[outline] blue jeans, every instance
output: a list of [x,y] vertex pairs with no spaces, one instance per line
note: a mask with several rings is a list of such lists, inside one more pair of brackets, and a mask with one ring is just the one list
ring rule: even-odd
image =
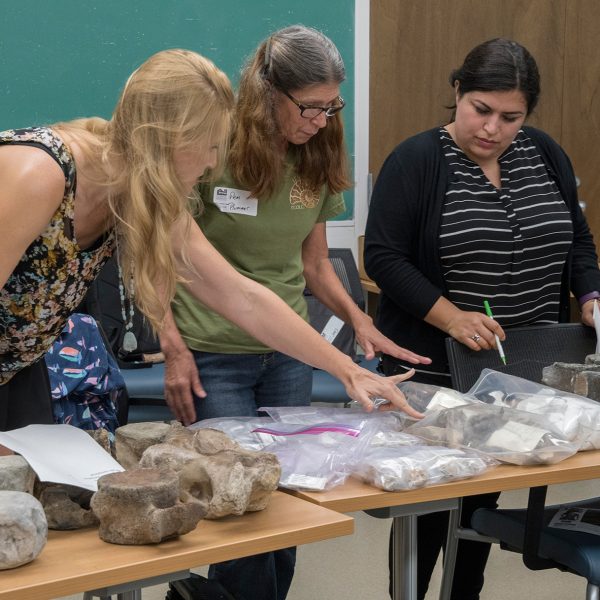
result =
[[240,416],[257,417],[257,409],[264,406],[309,406],[312,388],[312,367],[298,361],[286,355],[276,352],[261,354],[222,354],[193,351],[194,356],[199,372],[202,384],[207,394],[207,398],[195,398],[196,417],[201,420],[218,417]]
[[[312,367],[277,352],[261,354],[219,354],[194,351],[195,360],[198,367],[202,384],[207,394],[207,398],[195,398],[196,415],[200,419],[231,416],[257,416],[259,407],[276,406],[300,406],[310,404],[312,385]],[[296,555],[296,547],[280,550],[211,565],[209,569],[209,579],[215,579],[238,600],[285,600],[294,574]]]

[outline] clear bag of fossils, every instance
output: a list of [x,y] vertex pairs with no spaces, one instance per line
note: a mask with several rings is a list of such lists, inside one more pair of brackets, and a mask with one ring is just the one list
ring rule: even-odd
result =
[[451,447],[471,448],[489,455],[500,461],[520,465],[543,464],[551,464],[559,462],[576,453],[580,444],[567,439],[557,431],[544,416],[533,414],[507,407],[481,403],[441,410],[427,415],[420,421],[408,427],[406,431],[432,442],[447,445]]
[[405,381],[398,384],[397,386],[403,393],[412,407],[422,413],[454,407],[472,403],[477,401],[475,399],[450,388],[434,385],[410,381]]
[[471,450],[433,446],[406,446],[401,448],[371,447],[354,466],[352,475],[374,486],[387,491],[400,491],[472,477],[480,474],[498,463],[494,459]]
[[319,427],[320,431],[315,431],[315,427],[311,426],[298,431],[278,431],[274,427],[264,434],[273,436],[274,442],[264,447],[264,451],[275,454],[280,462],[281,468],[280,486],[290,489],[309,491],[324,491],[343,483],[350,473],[357,447],[357,432],[343,432],[339,427]]
[[580,444],[579,450],[600,449],[600,404],[594,400],[575,394],[559,390],[518,377],[498,372],[485,368],[474,386],[469,390],[469,394],[485,402],[508,407],[543,416],[567,439]]

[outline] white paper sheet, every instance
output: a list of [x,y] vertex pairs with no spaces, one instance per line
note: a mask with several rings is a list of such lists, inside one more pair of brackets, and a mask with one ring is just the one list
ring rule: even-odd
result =
[[0,444],[5,446],[24,457],[41,481],[68,484],[97,492],[97,480],[106,473],[125,471],[120,464],[85,432],[73,426],[61,424],[49,425],[36,424],[5,432],[0,432]]

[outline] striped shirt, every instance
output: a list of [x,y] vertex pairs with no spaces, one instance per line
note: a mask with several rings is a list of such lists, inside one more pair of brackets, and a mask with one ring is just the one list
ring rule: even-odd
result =
[[483,300],[488,299],[493,309],[495,319],[503,326],[554,323],[558,321],[561,277],[574,234],[570,215],[555,183],[551,178],[535,146],[522,129],[499,159],[501,175],[501,189],[497,189],[487,178],[478,164],[469,159],[455,143],[445,129],[440,128],[440,138],[451,179],[445,196],[440,232],[440,258],[450,300],[462,310],[483,312]]

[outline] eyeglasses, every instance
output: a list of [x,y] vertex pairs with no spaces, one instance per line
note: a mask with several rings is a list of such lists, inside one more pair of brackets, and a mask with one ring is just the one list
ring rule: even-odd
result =
[[341,96],[338,96],[337,100],[339,104],[334,106],[326,107],[308,106],[302,104],[298,101],[290,94],[284,90],[279,90],[288,98],[300,109],[300,115],[304,118],[311,119],[315,118],[324,112],[326,117],[329,118],[333,116],[344,108],[345,102]]

